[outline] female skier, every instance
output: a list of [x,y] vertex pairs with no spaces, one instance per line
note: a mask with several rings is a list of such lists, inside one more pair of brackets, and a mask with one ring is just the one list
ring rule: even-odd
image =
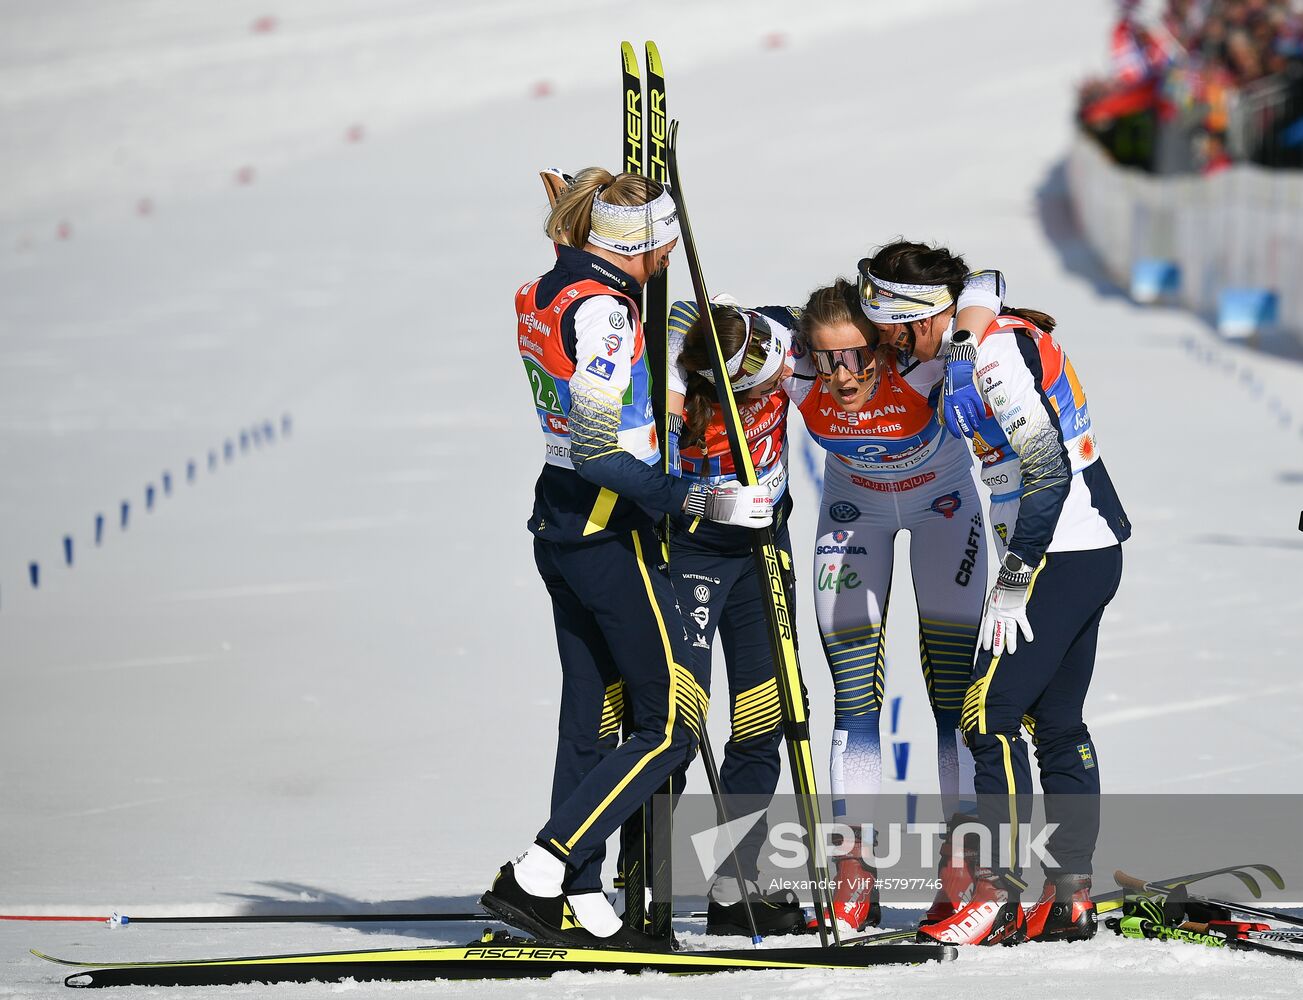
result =
[[[537,482],[531,528],[536,562],[552,600],[563,681],[551,816],[521,858],[504,866],[480,902],[489,912],[545,941],[566,945],[662,948],[669,946],[624,926],[600,889],[600,865],[606,840],[690,754],[693,739],[684,714],[698,712],[699,695],[689,669],[690,653],[650,513],[681,512],[734,525],[765,526],[773,519],[768,489],[689,482],[660,472],[636,295],[642,282],[665,268],[679,235],[677,213],[667,192],[643,176],[583,170],[553,206],[545,230],[557,246],[557,262],[550,272],[524,285],[515,295],[519,347],[545,442],[545,465]],[[632,708],[637,730],[615,748],[620,691]]]
[[[927,693],[936,723],[939,784],[947,817],[972,800],[971,760],[958,733],[963,694],[969,682],[986,578],[985,529],[969,454],[961,441],[945,433],[937,412],[943,374],[942,361],[908,356],[891,340],[880,351],[878,333],[865,315],[885,296],[865,281],[866,263],[858,286],[842,279],[813,293],[802,313],[802,350],[788,391],[816,442],[827,450],[814,565],[816,614],[835,689],[835,721],[831,758],[831,780],[835,819],[856,827],[857,837],[840,845],[833,902],[834,916],[852,933],[880,920],[872,848],[858,833],[871,820],[872,800],[881,782],[880,721],[885,682],[884,632],[893,570],[895,535],[910,531],[910,565],[919,618],[919,647]],[[1004,289],[998,272],[960,273],[954,285],[924,302],[899,297],[890,312],[923,340],[940,339],[958,312],[961,323],[984,326],[997,312]],[[942,869],[943,887],[927,919],[937,919],[952,912],[966,881],[961,870]]]
[[[716,630],[720,632],[728,678],[731,730],[720,771],[721,790],[735,803],[737,816],[768,807],[781,773],[782,716],[765,612],[767,593],[752,556],[753,532],[736,526],[708,523],[682,512],[670,521],[669,564],[699,667],[693,672],[709,686],[711,650]],[[788,400],[781,383],[791,375],[791,340],[798,316],[786,307],[743,308],[721,303],[710,308],[758,480],[774,499],[775,540],[786,572],[791,573],[791,554],[787,520],[791,509],[784,450]],[[714,381],[709,343],[710,329],[694,303],[677,302],[670,312],[669,438],[684,480],[713,486],[737,481]],[[757,930],[766,936],[804,930],[806,920],[792,892],[762,893],[758,886],[758,856],[767,826],[762,822],[752,827],[736,848]],[[707,933],[750,934],[740,887],[730,859],[715,878],[709,893]]]
[[[1081,712],[1093,670],[1100,618],[1120,584],[1123,542],[1131,527],[1099,455],[1084,392],[1069,360],[1052,335],[1055,319],[1032,309],[1006,309],[992,323],[955,332],[948,340],[944,407],[947,423],[970,436],[992,496],[991,512],[1002,560],[982,618],[982,646],[963,705],[962,730],[975,758],[979,816],[997,853],[979,868],[972,898],[947,918],[920,928],[921,937],[954,943],[1013,943],[1026,938],[1070,940],[1094,936],[1096,912],[1090,899],[1091,861],[1098,832],[1099,760]],[[886,336],[933,356],[938,345],[931,332],[886,315],[887,295],[927,301],[952,293],[966,269],[961,259],[944,250],[899,243],[871,260],[865,281],[882,290],[875,321]],[[1026,822],[1032,787],[1027,751],[1019,733],[1024,724],[1033,736],[1046,802],[1046,822],[1058,825],[1047,843],[1046,881],[1039,901],[1024,915],[1016,839],[1020,822]]]

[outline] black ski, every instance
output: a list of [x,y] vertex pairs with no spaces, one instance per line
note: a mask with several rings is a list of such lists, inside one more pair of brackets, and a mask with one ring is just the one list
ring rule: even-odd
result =
[[249,983],[368,981],[422,981],[444,979],[522,979],[547,977],[562,971],[689,974],[796,969],[864,969],[882,965],[954,960],[958,952],[950,946],[909,944],[873,949],[778,948],[774,949],[671,952],[644,952],[558,947],[498,934],[487,940],[464,946],[298,954],[182,961],[107,964],[71,961],[32,951],[37,957],[77,969],[63,980],[70,987],[89,988],[115,986],[204,986]]
[[[619,867],[616,886],[624,891],[623,923],[629,928],[641,932],[647,932],[650,915],[647,903],[647,891],[650,885],[651,847],[650,840],[653,824],[653,802],[649,801],[634,812],[621,828]],[[622,172],[643,174],[643,140],[642,87],[638,57],[632,45],[624,40],[621,44],[622,95],[621,103]],[[626,701],[623,712],[624,739],[635,730],[631,707]],[[640,315],[645,315],[645,298],[639,298]]]
[[[806,699],[795,642],[794,621],[773,528],[756,529],[753,549],[760,577],[765,581],[770,597],[765,608],[784,723],[785,740],[802,826],[806,829],[810,887],[821,943],[826,948],[830,939],[824,916],[832,911],[825,901],[825,889],[830,883],[821,837],[821,817],[814,761],[811,749]],[[691,229],[678,168],[677,147],[678,121],[672,122],[668,131],[668,161],[671,190],[678,211],[682,242],[700,315],[709,321],[715,381],[738,481],[744,485],[756,485],[757,477],[726,368],[726,364],[713,323],[710,301]],[[831,922],[833,939],[840,943],[835,921]]]

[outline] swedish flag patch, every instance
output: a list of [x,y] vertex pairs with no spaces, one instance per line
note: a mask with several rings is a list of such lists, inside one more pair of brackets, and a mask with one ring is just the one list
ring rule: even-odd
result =
[[1077,746],[1077,751],[1085,769],[1092,769],[1096,766],[1093,754],[1093,749],[1089,743],[1084,743]]

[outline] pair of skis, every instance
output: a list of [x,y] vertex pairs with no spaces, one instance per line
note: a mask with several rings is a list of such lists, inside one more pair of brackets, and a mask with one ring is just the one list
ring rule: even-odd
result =
[[[672,872],[672,813],[673,777],[629,819],[621,830],[620,877],[625,899],[624,925],[665,941],[672,937],[673,895]],[[666,178],[664,152],[666,94],[663,65],[655,42],[645,42],[647,83],[645,103],[636,50],[628,41],[621,42],[622,99],[621,103],[622,171],[642,175],[664,185]],[[650,368],[657,439],[661,444],[663,470],[669,471],[665,431],[667,363],[668,280],[664,274],[650,278],[643,291],[642,313],[646,361]],[[624,726],[626,738],[634,727],[629,704],[626,700]]]
[[[784,733],[800,821],[806,832],[806,855],[812,900],[820,942],[827,949],[831,924],[832,944],[841,944],[836,921],[832,918],[829,870],[822,841],[822,822],[804,689],[797,653],[794,616],[774,530],[770,527],[756,530],[753,551],[759,578],[768,596],[765,611],[783,718]],[[692,280],[698,311],[710,330],[709,345],[715,384],[738,481],[744,486],[757,486],[758,478],[726,367],[726,362],[713,319],[711,303],[691,226],[679,171],[677,144],[679,123],[672,120],[668,134],[669,187],[678,211],[682,245]]]
[[[1287,929],[1271,928],[1267,924],[1215,919],[1175,923],[1165,912],[1165,906],[1153,903],[1137,912],[1129,909],[1122,917],[1109,919],[1108,926],[1120,935],[1133,938],[1168,940],[1261,953],[1294,960],[1303,960],[1303,949],[1287,946],[1303,944],[1303,917],[1245,903],[1189,893],[1189,880],[1173,886],[1162,882],[1147,882],[1118,870],[1114,876],[1123,891],[1162,897],[1164,903],[1176,903],[1178,913],[1183,913],[1187,903],[1199,904],[1200,910],[1237,914],[1294,925]],[[1284,888],[1279,875],[1271,866],[1249,865],[1265,875],[1279,888]],[[1255,897],[1261,896],[1256,881],[1244,872],[1236,871]]]
[[[954,959],[956,949],[935,945],[899,945],[914,935],[914,930],[892,931],[845,943],[871,947],[805,948],[668,953],[662,954],[557,947],[491,933],[479,942],[465,946],[278,955],[169,962],[101,963],[71,961],[32,951],[38,957],[76,970],[65,979],[68,986],[89,987],[124,985],[193,985],[354,980],[367,981],[544,977],[559,971],[654,971],[678,974],[698,974],[742,970],[808,968],[864,969],[879,965]],[[1144,883],[1145,891],[1157,893],[1171,891],[1220,874],[1232,874],[1256,891],[1255,870],[1280,885],[1279,875],[1270,866],[1253,864],[1225,867]],[[260,919],[256,914],[215,918],[171,917],[135,918],[174,922]],[[1101,913],[1121,908],[1121,891],[1096,898]],[[1273,918],[1299,924],[1301,919],[1272,911]],[[464,914],[430,914],[431,918],[461,918]],[[1238,909],[1242,904],[1226,903],[1227,908]],[[1280,948],[1291,958],[1298,953]],[[343,915],[328,915],[329,919],[344,919]]]

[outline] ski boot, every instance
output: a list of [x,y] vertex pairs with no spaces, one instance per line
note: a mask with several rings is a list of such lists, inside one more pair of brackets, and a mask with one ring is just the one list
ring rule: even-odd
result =
[[[858,935],[867,928],[881,924],[881,910],[879,892],[876,883],[877,872],[865,855],[863,842],[857,837],[851,852],[836,858],[833,880],[836,884],[831,904],[832,916],[839,921],[839,931],[844,935]],[[812,917],[807,924],[809,929],[818,930],[818,918]]]
[[965,823],[978,822],[976,817],[964,814],[955,814],[951,819],[940,847],[938,868],[939,888],[933,903],[920,922],[920,926],[937,923],[953,915],[957,908],[971,897],[974,883],[974,873],[977,867],[977,847],[960,849],[954,842],[953,835],[956,828]]
[[[806,932],[806,916],[795,895],[788,889],[762,895],[754,883],[748,882],[748,899],[756,931],[762,937]],[[730,904],[718,901],[713,889],[708,903],[706,933],[710,935],[740,935],[752,937],[745,904],[740,898]],[[725,899],[740,895],[734,883],[734,892],[723,894]]]
[[971,899],[957,908],[953,914],[938,922],[921,926],[917,933],[917,941],[929,943],[994,945],[1021,943],[1025,938],[1025,916],[1016,890],[1011,890],[1007,882],[989,869],[979,869],[975,880]]
[[1049,941],[1089,940],[1095,936],[1097,925],[1096,909],[1090,895],[1092,881],[1089,875],[1061,874],[1047,878],[1040,898],[1026,913],[1026,933],[1028,940]]
[[541,942],[569,947],[615,949],[638,951],[664,952],[672,950],[672,943],[623,926],[614,935],[599,937],[586,930],[575,917],[573,909],[564,895],[546,897],[529,894],[516,880],[512,864],[502,866],[491,887],[478,901],[483,908],[509,925],[525,931]]

